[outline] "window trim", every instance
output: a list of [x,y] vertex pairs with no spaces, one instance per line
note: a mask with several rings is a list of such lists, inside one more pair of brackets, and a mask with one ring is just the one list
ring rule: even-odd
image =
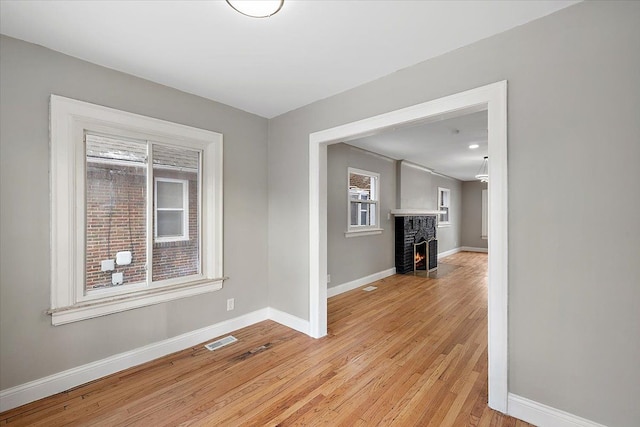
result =
[[[223,204],[223,138],[222,134],[71,99],[51,94],[50,103],[50,152],[51,172],[50,177],[51,219],[51,306],[47,313],[52,315],[52,325],[59,325],[218,290],[222,288],[223,280]],[[85,159],[83,139],[85,131],[110,131],[115,128],[122,131],[123,135],[144,136],[155,141],[202,150],[202,164],[207,166],[203,171],[201,182],[206,191],[201,190],[202,216],[201,274],[188,283],[163,282],[160,286],[126,289],[121,293],[110,292],[99,298],[86,298],[84,291],[85,206],[83,197],[85,189],[84,163]]]
[[[381,234],[383,230],[380,225],[380,174],[378,173],[351,167],[348,167],[346,180],[347,186],[346,196],[347,198],[347,230],[345,233],[345,238],[377,234]],[[351,209],[350,186],[350,174],[355,174],[369,176],[375,179],[374,191],[375,195],[368,200],[364,200],[360,203],[366,203],[375,206],[375,213],[376,223],[372,225],[351,225]]]
[[[446,227],[451,226],[451,190],[447,188],[442,187],[438,187],[437,200],[437,210],[441,212],[443,207],[448,208],[447,215],[448,221],[442,221],[441,219],[443,214],[438,214],[438,227]],[[443,191],[448,194],[448,202],[447,206],[443,205],[442,196]]]
[[[189,180],[181,179],[158,177],[154,177],[154,242],[157,243],[171,242],[186,241],[190,240],[189,233]],[[182,208],[178,209],[162,208],[158,207],[158,199],[157,195],[158,187],[158,182],[170,182],[182,184]],[[158,237],[158,211],[164,211],[170,210],[183,212],[182,233],[180,236],[176,236]]]

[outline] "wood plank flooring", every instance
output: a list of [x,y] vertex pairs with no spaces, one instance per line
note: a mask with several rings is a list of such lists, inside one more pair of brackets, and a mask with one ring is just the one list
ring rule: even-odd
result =
[[0,425],[59,426],[79,425],[118,426],[460,426],[492,427],[499,426],[521,427],[530,425],[487,408],[487,341],[486,254],[462,252],[442,260],[437,279],[399,274],[374,283],[377,289],[369,293],[359,289],[333,297],[328,302],[329,336],[316,340],[268,320],[234,332],[237,342],[212,353],[200,345],[0,414]]

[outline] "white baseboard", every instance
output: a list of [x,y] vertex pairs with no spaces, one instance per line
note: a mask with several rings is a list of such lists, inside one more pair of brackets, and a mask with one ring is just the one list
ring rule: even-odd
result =
[[290,328],[308,335],[310,335],[310,325],[309,321],[300,318],[273,308],[269,308],[268,313],[269,319],[281,324]]
[[488,253],[488,248],[470,247],[466,246],[462,246],[461,248],[460,246],[460,251],[473,252],[477,252]]
[[603,425],[554,408],[511,393],[508,393],[508,413],[509,415],[540,427],[607,427]]
[[289,327],[308,334],[309,322],[271,308],[264,308],[259,310],[203,328],[97,361],[61,372],[11,388],[0,391],[0,412],[8,410],[22,405],[66,390],[123,370],[199,344],[220,336],[265,320],[270,319]]
[[459,247],[450,250],[438,253],[438,259],[455,254],[461,251],[462,249]]
[[368,284],[385,278],[396,274],[396,267],[386,270],[382,271],[339,285],[332,287],[327,288],[327,298],[335,296],[341,294]]

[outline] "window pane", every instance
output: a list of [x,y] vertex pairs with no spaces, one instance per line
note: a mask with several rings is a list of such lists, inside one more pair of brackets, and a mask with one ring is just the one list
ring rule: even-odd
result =
[[[157,281],[194,275],[201,273],[200,244],[201,240],[199,215],[201,207],[200,196],[200,152],[184,148],[169,147],[153,144],[153,167],[154,179],[162,178],[189,182],[187,186],[183,186],[183,182],[175,182],[158,180],[156,207],[160,209],[156,213],[156,239],[153,244],[152,281]],[[183,206],[183,189],[188,190],[187,205]],[[183,234],[186,227],[187,233]]]
[[157,216],[157,237],[178,237],[183,235],[183,211],[158,211]]
[[369,225],[369,206],[367,205],[362,205],[360,211],[361,212],[360,225]]
[[355,200],[360,199],[369,199],[372,190],[371,183],[371,177],[367,175],[363,175],[354,173],[350,173],[349,178],[349,189],[350,198]]
[[441,219],[439,219],[443,222],[448,222],[449,220],[449,208],[447,207],[443,207],[439,210],[444,211],[447,213],[441,214]]
[[180,182],[157,181],[157,208],[172,208],[183,209],[183,184]]
[[358,209],[359,203],[350,202],[350,225],[355,226],[353,225],[358,225],[358,219],[359,211]]
[[351,202],[350,225],[355,226],[368,226],[375,225],[375,215],[376,205],[374,204]]
[[[120,283],[119,276],[122,275],[122,285],[146,282],[146,187],[147,171],[146,142],[127,140],[114,137],[86,134],[86,160],[86,205],[85,291],[116,286],[112,282]],[[117,252],[131,252],[131,264],[119,265],[115,262]]]

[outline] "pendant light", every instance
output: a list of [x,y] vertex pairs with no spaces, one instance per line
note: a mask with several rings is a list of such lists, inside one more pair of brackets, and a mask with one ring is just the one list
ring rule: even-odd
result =
[[246,16],[257,18],[267,18],[277,13],[283,7],[284,0],[225,0],[236,11]]
[[488,171],[488,156],[485,156],[482,164],[475,177],[477,179],[484,183],[488,182],[489,178]]

